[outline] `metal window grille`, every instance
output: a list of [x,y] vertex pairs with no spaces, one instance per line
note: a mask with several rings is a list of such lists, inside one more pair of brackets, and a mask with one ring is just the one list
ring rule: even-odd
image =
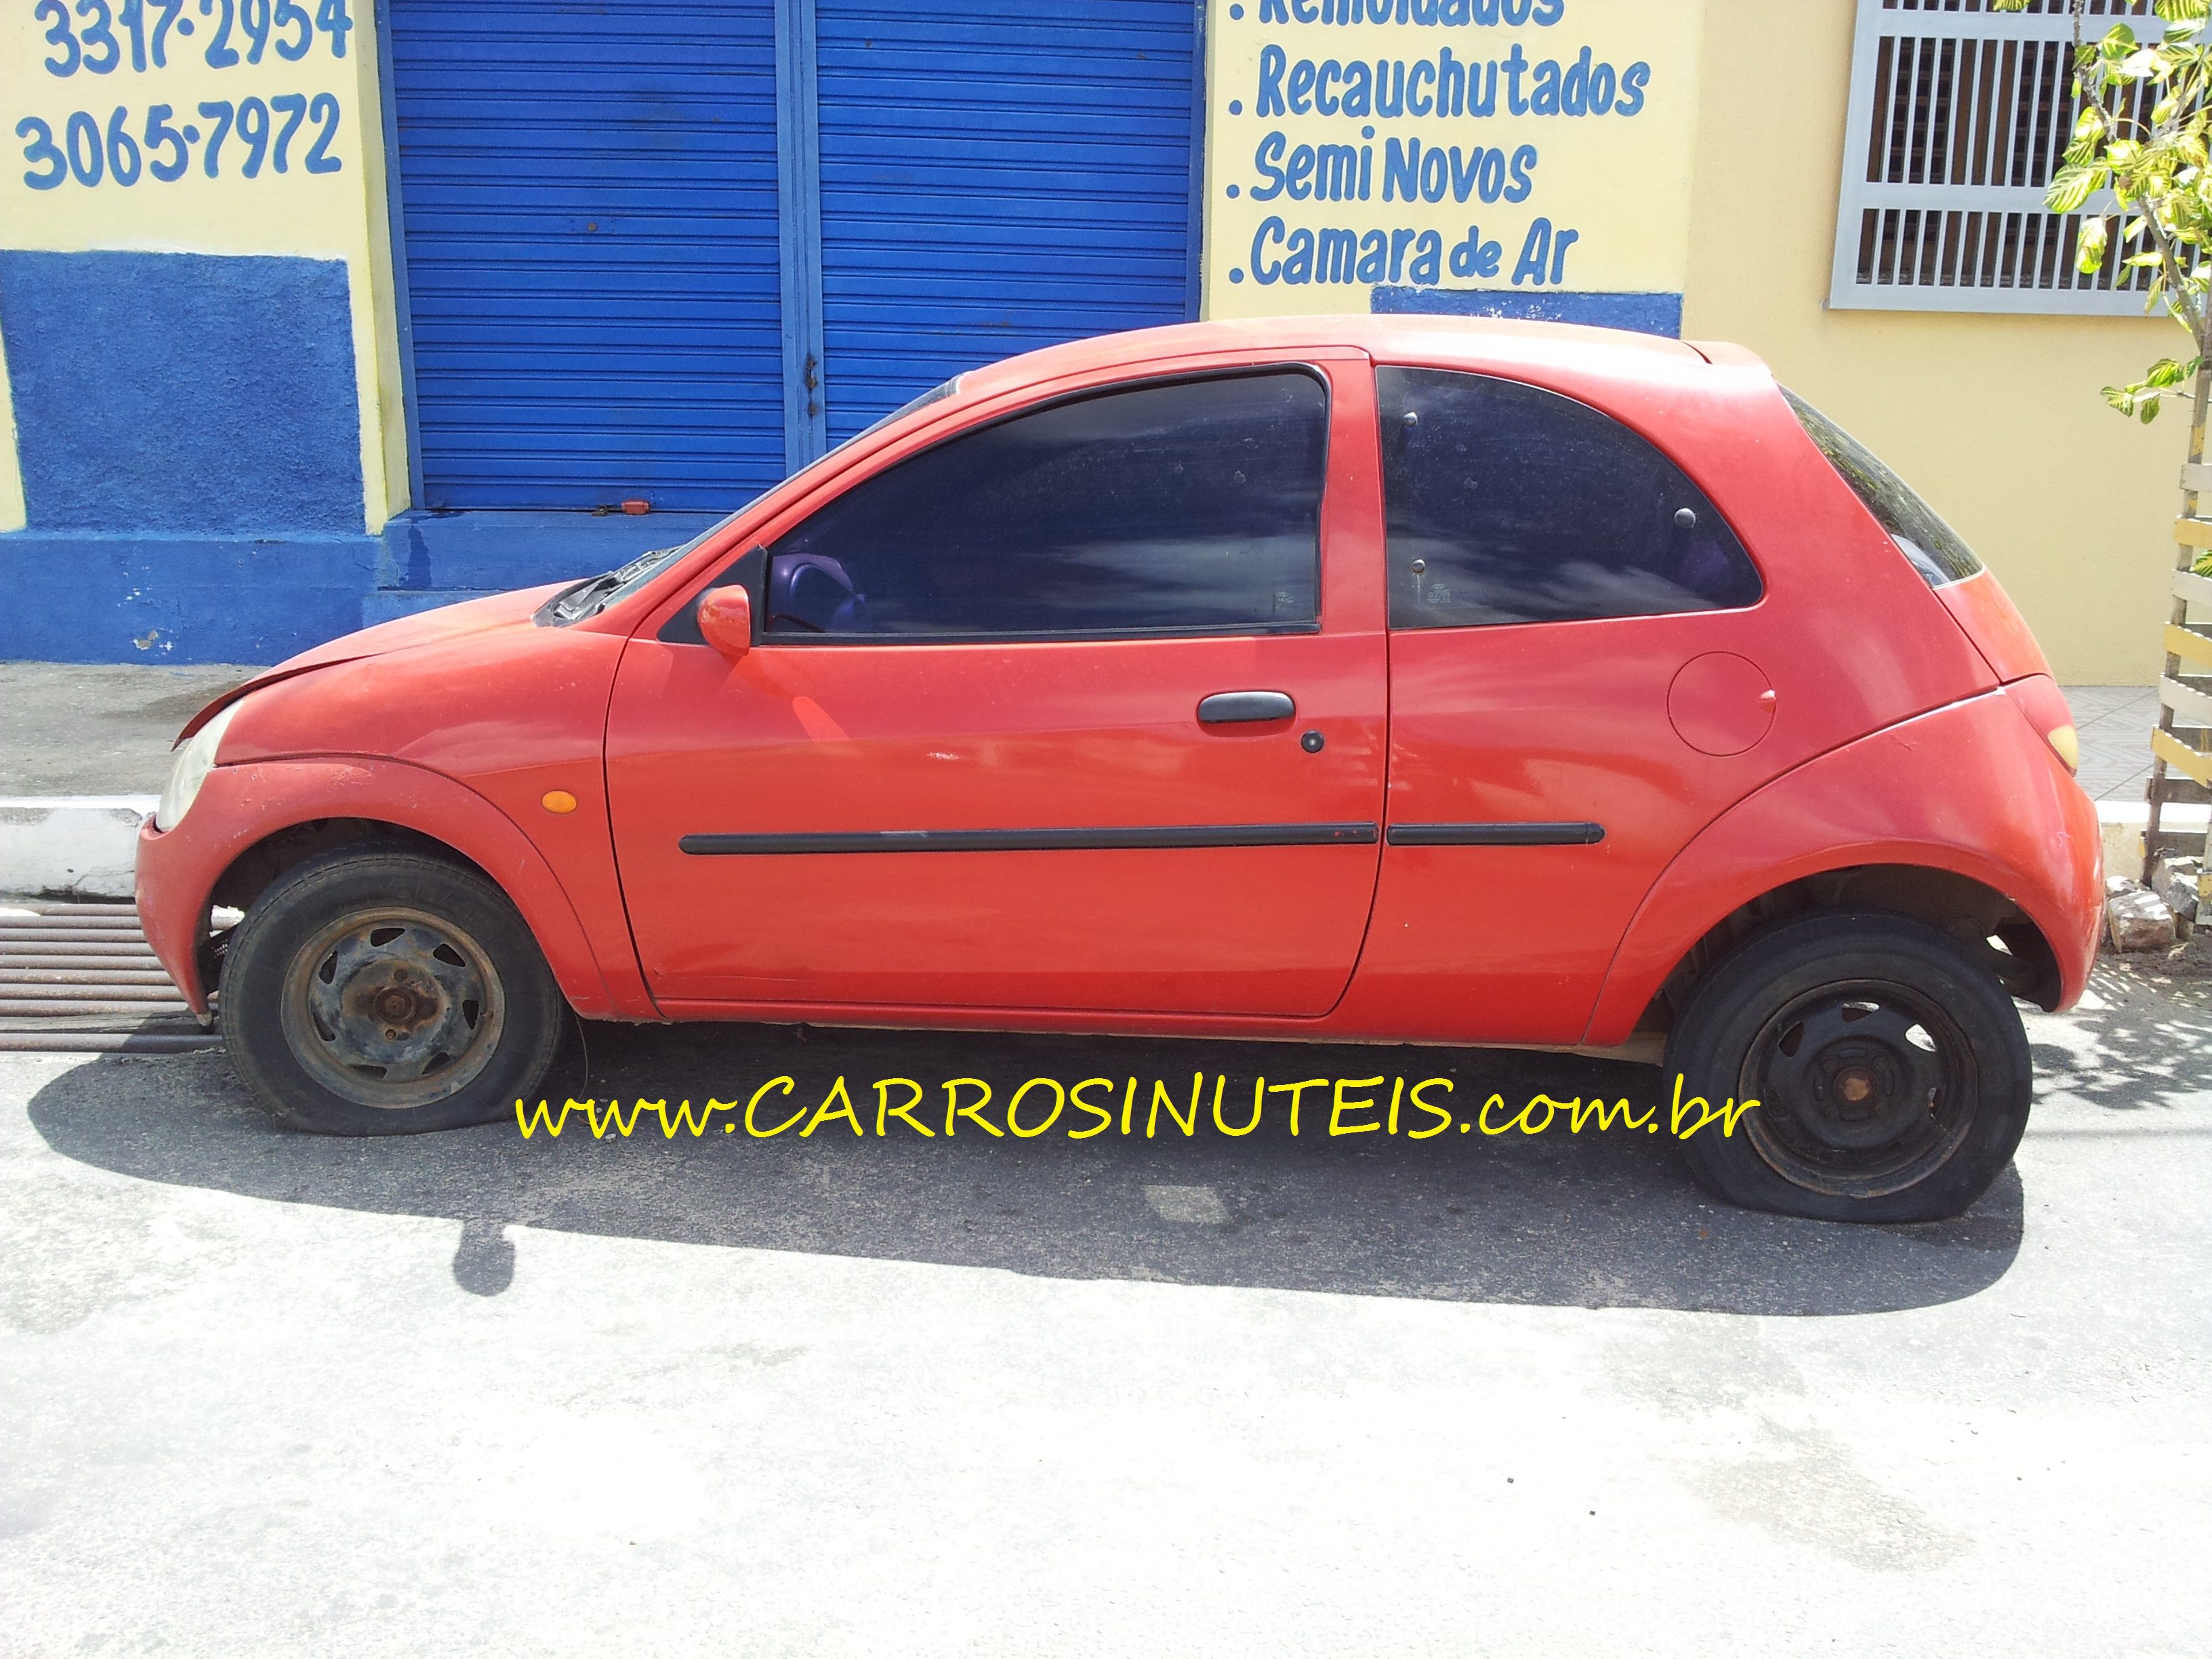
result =
[[[1830,305],[1840,308],[2141,315],[2149,272],[2119,264],[2119,248],[2094,276],[2075,270],[2076,241],[2086,214],[2051,215],[2042,207],[2045,190],[2063,153],[2081,105],[2072,92],[2072,22],[2067,0],[2033,0],[2026,14],[1997,13],[1984,0],[1859,0]],[[2146,0],[2090,0],[2084,37],[2097,38],[2118,20],[2149,19],[2147,38],[2159,27]]]

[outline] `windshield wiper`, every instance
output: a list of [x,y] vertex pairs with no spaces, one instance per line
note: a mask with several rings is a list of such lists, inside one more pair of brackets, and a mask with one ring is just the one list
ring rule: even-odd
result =
[[565,623],[581,620],[602,609],[615,592],[680,550],[680,545],[650,550],[616,569],[580,583],[556,598],[552,605],[553,614]]
[[553,605],[554,613],[563,622],[573,623],[590,614],[604,603],[605,596],[619,585],[622,579],[621,572],[611,572],[586,580],[559,597]]

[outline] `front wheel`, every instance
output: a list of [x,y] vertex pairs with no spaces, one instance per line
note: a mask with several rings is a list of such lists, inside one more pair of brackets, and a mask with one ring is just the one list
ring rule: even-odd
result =
[[228,944],[219,1000],[222,1028],[234,1066],[265,1109],[295,1128],[356,1135],[413,1133],[491,1121],[539,1085],[553,1060],[566,1005],[525,922],[497,887],[459,863],[417,853],[350,848],[331,852],[286,871],[254,901]]
[[1957,940],[1906,916],[1863,913],[1817,915],[1785,923],[1753,938],[1725,958],[1698,986],[1668,1042],[1667,1069],[1686,1096],[1759,1102],[1725,1134],[1717,1121],[1692,1133],[1681,1146],[1693,1175],[1715,1195],[1749,1207],[1820,1219],[1907,1223],[1956,1217],[1981,1195],[2009,1161],[2027,1126],[2033,1062],[2018,1009],[1991,972]]

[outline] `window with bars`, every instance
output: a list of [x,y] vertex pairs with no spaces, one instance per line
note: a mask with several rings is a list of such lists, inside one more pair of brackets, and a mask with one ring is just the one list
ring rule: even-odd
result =
[[[2075,270],[2076,241],[2086,214],[2051,215],[2043,208],[2044,191],[2064,151],[2080,106],[2072,91],[2072,20],[2067,0],[2032,0],[2026,13],[1996,13],[1985,0],[1859,0],[1830,305],[1839,308],[2141,315],[2149,273],[2112,259],[2094,276]],[[2148,36],[2160,27],[2146,0],[2090,0],[2084,36],[2094,39],[2119,20],[2148,20]]]

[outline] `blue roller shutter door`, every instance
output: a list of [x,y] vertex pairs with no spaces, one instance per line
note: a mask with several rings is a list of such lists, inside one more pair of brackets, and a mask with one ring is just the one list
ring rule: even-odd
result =
[[543,0],[392,0],[388,23],[423,504],[434,507],[593,508],[640,496],[659,509],[726,509],[784,474],[773,0],[603,0],[586,5]]
[[1020,351],[1099,332],[1182,321],[1188,318],[1195,8],[1192,0],[936,0],[923,7],[891,0],[816,0],[823,359],[828,440],[835,444],[951,374]]

